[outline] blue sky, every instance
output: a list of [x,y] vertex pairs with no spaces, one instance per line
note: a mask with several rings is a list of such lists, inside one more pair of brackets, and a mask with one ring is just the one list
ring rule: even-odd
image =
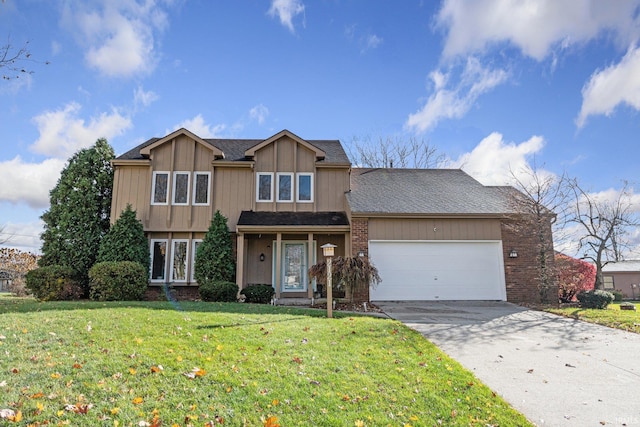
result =
[[161,137],[182,126],[202,137],[266,138],[285,128],[307,139],[340,139],[346,146],[355,139],[418,138],[427,141],[448,157],[450,167],[460,167],[485,184],[509,184],[509,172],[534,163],[548,173],[567,173],[592,191],[608,195],[621,187],[621,180],[637,181],[640,168],[640,46],[640,0],[456,1],[290,0],[236,1],[182,0],[6,0],[0,4],[0,42],[17,48],[27,42],[32,56],[24,65],[34,73],[0,81],[0,134],[0,222],[13,237],[7,245],[33,251],[39,250],[40,216],[48,206],[48,192],[54,186],[68,157],[80,148],[91,146],[97,138],[106,137],[118,155],[151,137]]

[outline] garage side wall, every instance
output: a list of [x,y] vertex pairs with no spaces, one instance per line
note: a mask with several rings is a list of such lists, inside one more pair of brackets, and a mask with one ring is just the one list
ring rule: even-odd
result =
[[[554,304],[558,303],[558,293],[551,228],[551,224],[545,224],[538,233],[535,223],[508,219],[503,221],[501,225],[503,246],[507,300],[516,303],[537,303],[546,302]],[[541,256],[545,256],[545,266],[546,272],[541,268]],[[549,282],[545,290],[542,278],[547,275]],[[513,249],[518,253],[516,259],[508,256]]]

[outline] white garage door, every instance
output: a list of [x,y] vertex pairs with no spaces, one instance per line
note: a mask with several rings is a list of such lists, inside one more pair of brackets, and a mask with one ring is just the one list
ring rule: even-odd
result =
[[500,241],[454,241],[439,242],[409,241],[370,241],[369,246],[369,256],[379,272],[382,282],[370,290],[370,300],[375,301],[410,300],[506,300],[502,245]]

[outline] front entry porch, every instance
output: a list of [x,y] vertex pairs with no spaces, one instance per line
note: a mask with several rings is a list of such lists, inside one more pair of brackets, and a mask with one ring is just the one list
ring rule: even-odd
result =
[[[284,213],[260,212],[243,212],[238,223],[236,234],[237,242],[237,261],[236,280],[240,289],[255,284],[270,284],[274,287],[276,299],[310,299],[317,296],[318,287],[314,281],[308,279],[308,268],[322,259],[321,245],[331,243],[337,246],[336,257],[351,253],[349,225],[344,213]],[[286,219],[295,224],[277,224]]]

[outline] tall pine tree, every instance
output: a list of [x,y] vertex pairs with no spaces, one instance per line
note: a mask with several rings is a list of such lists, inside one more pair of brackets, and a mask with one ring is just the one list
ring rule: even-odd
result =
[[231,237],[227,223],[227,218],[222,215],[219,210],[216,211],[206,234],[196,253],[194,277],[199,284],[211,281],[228,281],[233,282],[235,274],[235,260],[233,255],[233,251]]
[[95,262],[101,239],[109,229],[109,222],[113,181],[113,169],[110,162],[115,156],[112,148],[105,139],[98,139],[93,147],[80,150],[70,158],[56,185],[50,192],[50,208],[40,217],[44,222],[44,231],[41,236],[43,242],[40,266],[58,265],[70,267],[75,271],[79,280],[86,286],[88,282],[88,270]]

